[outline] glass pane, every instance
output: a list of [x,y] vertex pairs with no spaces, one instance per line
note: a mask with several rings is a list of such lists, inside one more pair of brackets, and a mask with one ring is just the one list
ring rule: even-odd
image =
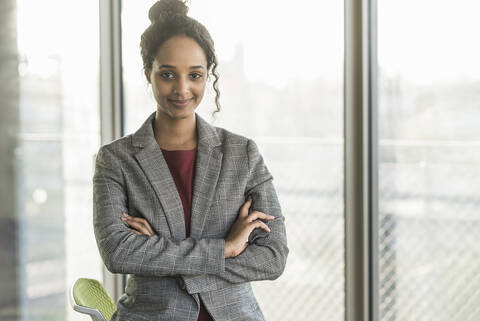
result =
[[[303,1],[292,3],[277,1],[191,1],[189,14],[206,26],[214,39],[219,62],[220,84],[222,111],[215,114],[215,125],[252,138],[256,141],[274,178],[274,182],[285,218],[290,252],[285,272],[278,280],[252,283],[257,298],[267,320],[344,320],[344,231],[343,208],[343,1]],[[140,36],[149,23],[147,16],[148,9],[155,1],[136,2],[122,1],[122,18],[125,96],[126,134],[134,132],[151,112],[156,111],[156,103],[143,73],[139,47]],[[209,91],[196,111],[211,122],[211,113],[215,110],[214,93],[209,85]]]
[[480,279],[477,274],[480,269],[480,132],[480,43],[478,39],[480,3],[472,0],[448,1],[378,1],[379,115],[379,175],[380,215],[379,219],[380,287],[380,320],[410,320],[463,321],[480,319]]
[[[3,248],[9,257],[15,257],[15,263],[9,262],[17,272],[13,281],[1,279],[2,284],[7,281],[11,284],[13,292],[3,292],[1,296],[10,297],[9,306],[1,306],[0,320],[85,320],[85,316],[73,311],[69,301],[69,289],[76,277],[91,277],[102,281],[102,263],[99,256],[93,232],[92,213],[92,184],[94,153],[99,149],[99,119],[98,64],[99,58],[98,3],[94,1],[64,1],[55,0],[41,1],[26,0],[17,2],[17,33],[9,35],[18,39],[18,48],[13,48],[19,59],[16,67],[19,84],[18,100],[14,102],[13,91],[11,98],[2,99],[2,104],[10,100],[8,115],[2,108],[2,117],[7,116],[12,120],[8,125],[15,140],[8,162],[14,165],[13,186],[11,180],[0,180],[2,191],[15,186],[11,199],[15,204],[13,215],[16,229],[2,234],[2,245],[15,244]],[[10,137],[1,137],[3,144]],[[19,298],[12,298],[17,290]],[[2,79],[3,84],[13,79]],[[7,18],[3,11],[0,16]]]

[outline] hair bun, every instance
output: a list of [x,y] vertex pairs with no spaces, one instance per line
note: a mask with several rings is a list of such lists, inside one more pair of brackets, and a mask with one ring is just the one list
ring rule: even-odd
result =
[[149,10],[148,16],[151,23],[168,18],[174,16],[186,16],[188,12],[188,8],[184,2],[179,0],[160,0],[155,3]]

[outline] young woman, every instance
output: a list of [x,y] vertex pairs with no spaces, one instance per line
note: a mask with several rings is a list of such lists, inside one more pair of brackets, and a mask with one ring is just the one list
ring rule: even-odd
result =
[[112,320],[217,320],[264,320],[263,314],[253,293],[250,282],[258,280],[274,280],[284,272],[288,251],[284,217],[272,182],[273,178],[266,165],[255,142],[251,139],[211,125],[195,112],[204,95],[207,79],[213,74],[217,108],[219,112],[216,66],[217,62],[212,39],[204,26],[187,15],[188,8],[180,0],[160,0],[149,9],[150,25],[143,34],[141,40],[141,51],[146,79],[150,83],[158,107],[137,131],[101,147],[97,155],[94,178],[94,231],[101,256],[108,270],[114,273],[130,274],[124,294],[119,299]]

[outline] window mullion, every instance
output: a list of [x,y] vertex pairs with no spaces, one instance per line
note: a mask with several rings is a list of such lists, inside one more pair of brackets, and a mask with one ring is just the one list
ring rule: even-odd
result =
[[[122,77],[121,72],[122,68],[121,53],[121,26],[120,22],[121,14],[120,1],[111,0],[109,1],[99,1],[100,27],[100,97],[101,143],[102,145],[120,137],[123,135],[122,107],[123,102],[122,85]],[[123,293],[124,287],[124,277],[120,274],[112,274],[103,266],[104,285],[108,292],[115,300]]]
[[378,320],[377,269],[377,209],[378,205],[377,196],[377,130],[376,121],[377,117],[376,80],[376,0],[345,0],[345,31],[344,98],[345,110],[344,114],[345,160],[345,292],[345,320],[350,321],[369,320]]

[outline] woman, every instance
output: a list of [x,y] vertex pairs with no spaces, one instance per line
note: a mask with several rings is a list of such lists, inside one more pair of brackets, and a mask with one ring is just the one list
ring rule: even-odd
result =
[[284,217],[272,182],[273,178],[264,162],[255,142],[251,139],[211,125],[194,112],[203,97],[207,79],[212,72],[215,77],[216,105],[219,112],[216,66],[217,62],[211,37],[203,25],[187,16],[188,8],[179,0],[161,0],[150,7],[149,16],[152,23],[142,35],[141,48],[146,78],[151,86],[158,107],[136,132],[101,147],[97,155],[94,178],[94,231],[101,257],[110,272],[130,274],[124,294],[119,299],[112,320],[264,320],[263,314],[253,293],[250,281],[276,279],[283,273],[288,253]]

